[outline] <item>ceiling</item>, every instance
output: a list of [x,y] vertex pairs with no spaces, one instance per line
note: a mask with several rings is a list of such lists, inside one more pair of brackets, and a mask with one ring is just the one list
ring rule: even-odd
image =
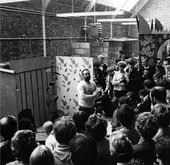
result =
[[[0,0],[0,6],[15,6],[15,4],[20,4],[16,6],[18,7],[19,5],[21,8],[22,4],[21,6],[22,3],[26,4],[25,7],[27,10],[32,5],[31,9],[37,10],[40,11],[42,10],[42,6],[45,5],[45,10],[48,11],[48,8],[49,10],[50,6],[59,5],[69,6],[71,9],[70,13],[71,12],[85,12],[104,11],[120,11],[122,10],[126,12],[126,13],[130,13],[132,18],[133,17],[136,16],[136,15],[145,5],[149,0]],[[62,11],[56,10],[56,13],[64,13],[64,11]]]

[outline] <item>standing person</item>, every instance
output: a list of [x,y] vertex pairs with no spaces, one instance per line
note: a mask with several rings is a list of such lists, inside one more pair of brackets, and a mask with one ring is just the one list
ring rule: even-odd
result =
[[123,50],[119,50],[119,60],[121,61],[125,61],[126,55],[125,57],[125,52]]
[[106,77],[107,73],[106,69],[107,71],[107,66],[104,62],[104,56],[103,55],[99,55],[98,57],[98,61],[100,64],[100,68],[102,72],[104,77]]
[[113,83],[116,98],[119,98],[126,94],[127,90],[127,86],[129,81],[129,78],[127,72],[124,71],[125,66],[126,68],[126,63],[123,61],[119,61],[117,64],[119,69],[117,72],[116,70],[112,80],[112,85]]
[[103,90],[105,90],[106,86],[105,78],[103,74],[103,72],[100,68],[100,63],[99,62],[95,62],[93,65],[93,80],[96,84],[98,87],[102,87]]
[[89,116],[94,113],[95,99],[101,94],[102,88],[97,87],[95,83],[89,79],[91,79],[90,71],[88,69],[84,69],[82,72],[82,77],[83,77],[82,81],[78,84],[77,88],[78,94],[79,110],[82,111],[84,111],[87,115],[88,116]]
[[138,92],[140,89],[142,85],[142,83],[140,82],[142,82],[140,77],[139,72],[137,69],[137,68],[134,67],[135,63],[134,59],[133,58],[129,58],[127,61],[127,65],[128,64],[126,68],[125,69],[125,73],[126,71],[129,77],[128,88],[128,90],[133,92],[135,96],[134,98],[137,99],[137,96]]

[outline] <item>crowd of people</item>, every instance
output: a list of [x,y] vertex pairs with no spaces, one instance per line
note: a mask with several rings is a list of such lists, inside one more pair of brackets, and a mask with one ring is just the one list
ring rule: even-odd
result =
[[[28,125],[18,127],[18,120],[12,115],[6,115],[0,119],[1,135],[1,165],[16,165],[157,165],[170,165],[170,80],[168,79],[166,71],[159,61],[151,63],[148,57],[143,59],[141,63],[132,57],[127,59],[122,50],[120,57],[116,59],[116,63],[114,67],[108,67],[103,63],[104,57],[103,55],[98,56],[99,62],[94,64],[94,77],[91,78],[90,72],[87,68],[81,71],[82,77],[82,81],[77,85],[79,107],[78,111],[72,116],[62,116],[58,118],[47,121],[42,125],[47,137],[44,144],[39,144],[36,139],[36,130]],[[107,129],[108,125],[107,120],[107,116],[111,117],[112,132],[110,135]]]

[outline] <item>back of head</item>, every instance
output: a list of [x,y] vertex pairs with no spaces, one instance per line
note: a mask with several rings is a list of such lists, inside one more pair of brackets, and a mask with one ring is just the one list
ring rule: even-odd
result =
[[156,117],[152,114],[150,113],[152,112],[142,112],[144,113],[140,113],[136,120],[135,125],[136,128],[140,135],[145,139],[149,139],[153,138],[156,133],[157,133],[158,129],[158,125]]
[[21,161],[28,163],[29,161],[30,156],[33,150],[37,147],[37,143],[35,137],[35,133],[30,130],[20,130],[16,132],[11,141],[11,148],[13,152],[13,153],[18,160]]
[[99,62],[95,62],[93,65],[94,68],[99,68],[100,67],[100,63]]
[[41,146],[36,147],[33,151],[30,157],[30,165],[54,165],[54,163],[55,163],[53,154],[49,148],[44,145],[39,145]]
[[145,89],[141,89],[138,93],[139,96],[143,96],[144,97],[148,95],[149,93],[149,91]]
[[132,58],[128,58],[127,61],[128,64],[134,66],[135,64],[135,60]]
[[147,79],[145,81],[144,79],[143,85],[145,89],[151,89],[153,86],[153,82],[151,80]]
[[51,134],[50,133],[53,129],[53,123],[50,121],[46,121],[43,125],[43,129],[45,130],[47,134]]
[[88,120],[85,125],[86,129],[86,131],[85,131],[87,135],[92,136],[90,137],[94,138],[94,140],[98,141],[102,140],[105,136],[107,132],[107,122],[99,116],[96,114],[91,115],[88,119]]
[[163,137],[161,137],[158,139],[157,139],[155,148],[156,152],[156,153],[158,157],[157,159],[160,159],[162,161],[163,165],[169,165],[170,163],[170,137],[166,136],[166,137],[161,136]]
[[125,127],[130,127],[132,125],[134,118],[134,112],[130,107],[130,106],[126,104],[122,104],[124,105],[119,106],[117,112],[117,118],[120,124]]
[[75,123],[77,131],[77,132],[81,133],[85,131],[85,123],[88,119],[87,114],[83,111],[79,111],[77,112],[73,115],[73,119]]
[[92,138],[85,136],[87,135],[80,134],[76,136],[71,140],[70,146],[71,158],[71,159],[74,165],[92,165],[94,162],[97,155],[97,148],[96,144],[93,139],[90,139]]
[[125,95],[119,98],[119,105],[126,104],[127,104],[131,107],[135,106],[134,105],[134,101],[128,96]]
[[13,136],[16,131],[17,131],[17,122],[16,118],[12,115],[7,115],[3,117],[2,117],[0,121],[0,125],[1,137],[2,135],[5,140],[10,140]]
[[170,124],[170,108],[167,107],[163,105],[158,105],[154,107],[152,111],[152,114],[157,118],[159,126],[162,128],[165,128],[169,126]]
[[120,133],[120,134],[115,135],[111,140],[111,145],[110,150],[111,148],[111,154],[116,160],[116,162],[121,163],[126,163],[130,161],[133,157],[133,150],[132,145],[130,141],[126,136],[126,135]]
[[56,120],[54,124],[54,132],[56,140],[61,144],[68,145],[70,141],[76,134],[76,127],[74,121],[71,116],[62,116],[62,117]]
[[151,100],[152,102],[157,103],[166,103],[166,89],[164,87],[158,86],[156,86],[152,88],[150,92]]

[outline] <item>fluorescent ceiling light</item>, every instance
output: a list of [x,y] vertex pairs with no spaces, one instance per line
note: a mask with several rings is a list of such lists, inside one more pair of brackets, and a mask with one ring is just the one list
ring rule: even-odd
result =
[[67,13],[60,13],[55,15],[58,17],[81,17],[86,16],[84,17],[89,16],[100,16],[115,15],[123,15],[123,11],[106,11],[102,12],[81,12]]
[[124,22],[122,23],[120,24],[122,25],[137,25],[137,22]]
[[136,18],[122,18],[118,19],[98,19],[97,22],[135,22],[136,20]]
[[0,0],[0,4],[10,3],[21,2],[26,1],[30,1],[28,0]]

